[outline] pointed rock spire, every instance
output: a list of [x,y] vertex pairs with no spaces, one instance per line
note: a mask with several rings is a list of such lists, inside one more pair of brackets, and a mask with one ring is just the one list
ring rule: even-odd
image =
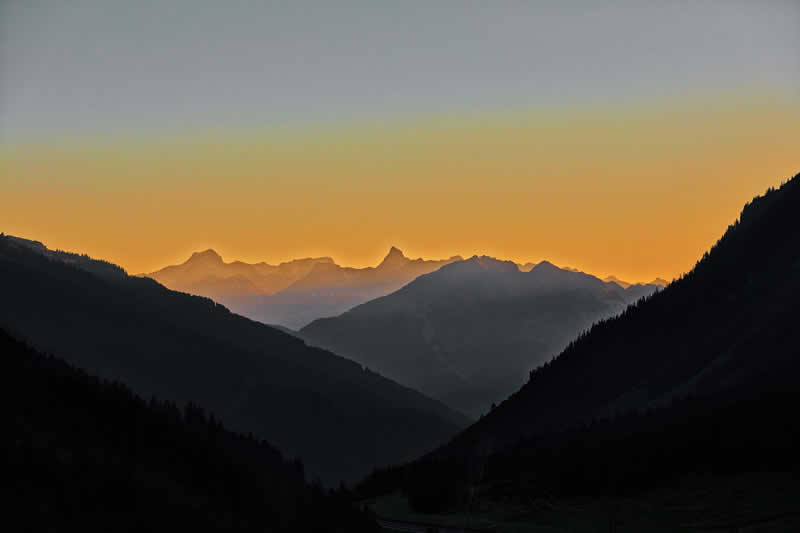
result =
[[393,246],[392,246],[387,254],[383,260],[378,267],[394,266],[404,264],[408,262],[408,258],[405,256],[401,250]]

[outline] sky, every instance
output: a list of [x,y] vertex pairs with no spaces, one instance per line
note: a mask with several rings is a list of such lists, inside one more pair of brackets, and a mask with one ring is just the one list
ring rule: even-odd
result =
[[308,255],[328,255],[354,267],[375,264],[392,244],[413,256],[442,257],[480,253],[521,261],[543,260],[632,280],[674,277],[687,270],[711,246],[750,198],[800,171],[800,2],[617,2],[326,2],[43,0],[3,0],[0,13],[0,230],[110,260],[136,273],[181,261],[196,249],[214,247],[227,259],[275,262]]

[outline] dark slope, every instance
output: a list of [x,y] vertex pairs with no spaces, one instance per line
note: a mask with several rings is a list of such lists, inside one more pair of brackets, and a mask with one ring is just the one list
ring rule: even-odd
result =
[[779,369],[753,380],[710,394],[691,396],[671,402],[669,406],[631,412],[564,430],[539,433],[488,455],[472,454],[453,448],[423,458],[407,466],[376,472],[357,488],[362,496],[374,497],[402,488],[408,497],[411,508],[419,512],[464,511],[512,503],[517,513],[542,526],[551,525],[542,509],[552,509],[551,503],[574,518],[583,514],[580,507],[602,510],[594,527],[623,508],[647,513],[659,508],[659,515],[645,520],[651,527],[617,523],[610,531],[679,531],[688,528],[688,517],[694,516],[700,530],[744,531],[743,526],[754,526],[753,531],[798,531],[800,519],[797,503],[800,493],[797,480],[800,475],[800,418],[794,416],[794,406],[800,402],[797,373]]
[[476,256],[470,259],[444,266],[437,271],[420,277],[394,293],[363,304],[337,317],[316,320],[301,330],[299,335],[311,344],[330,349],[473,416],[485,413],[492,403],[501,401],[523,384],[532,368],[553,357],[577,335],[598,320],[620,312],[629,303],[656,290],[655,286],[632,285],[627,291],[615,283],[606,283],[590,275],[560,269],[546,261],[524,273],[512,262]]
[[[777,190],[770,190],[744,207],[740,218],[688,274],[647,299],[628,308],[621,316],[602,322],[570,344],[558,358],[532,372],[529,382],[502,404],[447,445],[411,466],[405,482],[423,506],[440,504],[472,483],[509,486],[539,494],[549,490],[598,495],[598,487],[636,489],[671,476],[694,474],[715,475],[760,468],[796,469],[798,436],[796,416],[785,408],[795,403],[800,382],[800,344],[795,336],[800,307],[800,176],[796,176]],[[448,478],[437,486],[430,480]],[[559,479],[569,485],[558,489]]]
[[408,460],[434,447],[465,425],[465,420],[439,403],[366,370],[353,362],[319,349],[307,347],[300,339],[234,314],[210,300],[171,291],[149,279],[124,276],[100,277],[78,266],[62,262],[61,257],[35,250],[7,238],[0,238],[0,326],[41,350],[58,354],[69,362],[101,377],[120,380],[140,394],[180,402],[194,401],[216,412],[233,430],[250,432],[273,443],[289,456],[300,455],[312,475],[334,483],[341,478],[352,480],[378,465]]
[[5,437],[1,441],[3,471],[1,495],[4,505],[4,522],[22,531],[377,531],[377,525],[368,517],[352,509],[345,494],[330,494],[306,484],[301,462],[285,460],[276,449],[262,441],[229,432],[200,408],[190,405],[181,411],[172,403],[142,400],[121,384],[100,381],[55,358],[43,356],[0,332],[0,393]]
[[492,415],[468,430],[463,436],[466,441],[490,433],[492,440],[512,440],[523,434],[573,425],[601,415],[668,403],[674,396],[711,393],[742,381],[757,380],[760,374],[778,367],[795,368],[800,347],[792,334],[798,317],[800,297],[800,179],[796,177],[777,190],[771,190],[746,205],[740,217],[691,272],[646,300],[628,308],[620,317],[604,321],[573,342],[554,362],[533,372],[528,383]]

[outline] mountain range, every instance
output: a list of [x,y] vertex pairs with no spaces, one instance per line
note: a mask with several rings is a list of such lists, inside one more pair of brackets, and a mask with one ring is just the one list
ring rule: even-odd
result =
[[[607,502],[608,530],[618,530],[613,505],[668,507],[676,520],[664,527],[716,530],[777,524],[777,530],[796,531],[800,518],[795,510],[736,520],[737,492],[726,494],[727,520],[701,524],[681,520],[693,510],[675,503],[675,491],[699,486],[702,503],[736,476],[795,476],[782,498],[796,503],[800,423],[794,413],[800,382],[796,328],[800,287],[800,179],[798,175],[745,205],[739,218],[689,272],[660,290],[654,285],[630,285],[611,276],[605,280],[544,262],[525,266],[480,255],[430,266],[400,287],[331,318],[316,320],[296,333],[310,342],[335,348],[358,363],[305,343],[294,335],[235,314],[210,299],[170,290],[152,279],[128,276],[121,267],[88,256],[48,249],[43,243],[0,234],[0,351],[3,355],[2,406],[10,438],[1,443],[8,461],[3,496],[16,504],[7,518],[24,517],[32,529],[77,525],[86,530],[103,530],[108,518],[127,513],[121,531],[144,530],[162,516],[161,527],[201,530],[376,530],[369,514],[352,508],[347,490],[327,491],[307,483],[299,456],[311,474],[328,484],[361,479],[357,497],[373,500],[399,489],[417,512],[473,511],[482,504],[526,505],[524,517],[550,527],[549,514],[558,507],[577,517],[596,502]],[[227,295],[238,282],[246,299],[253,289],[328,295],[338,304],[386,281],[382,274],[415,267],[395,248],[376,269],[343,269],[324,257],[293,262],[269,281],[252,265],[234,265],[241,272],[220,283]],[[214,252],[203,252],[188,261],[208,288],[207,263],[227,273],[227,266]],[[412,383],[467,412],[483,415],[473,424],[460,412],[403,385]],[[509,373],[528,373],[524,385],[494,406],[511,384]],[[658,503],[652,491],[669,486],[674,492]],[[653,530],[628,522],[624,530]]]
[[376,473],[363,486],[370,492],[384,492],[393,487],[403,487],[414,507],[428,511],[463,505],[475,493],[501,499],[580,498],[638,494],[668,484],[679,486],[723,487],[732,476],[756,472],[796,473],[799,466],[796,450],[800,443],[800,425],[789,406],[796,403],[800,378],[796,332],[800,289],[800,179],[798,175],[747,204],[736,221],[688,274],[625,309],[619,316],[600,321],[572,341],[557,357],[532,370],[526,383],[485,416],[441,448],[406,467]]
[[166,267],[146,275],[171,289],[212,298],[237,313],[262,322],[297,329],[320,317],[337,315],[363,302],[391,293],[419,276],[436,270],[442,266],[462,259],[459,255],[443,260],[409,259],[398,248],[392,247],[380,264],[375,267],[360,268],[342,267],[328,257],[300,259],[275,265],[265,263],[249,264],[237,261],[226,263],[213,249],[195,253],[183,264]]
[[[375,267],[357,268],[339,266],[331,257],[302,258],[274,265],[263,262],[252,264],[237,261],[227,262],[213,249],[193,253],[184,263],[165,267],[157,271],[138,276],[152,278],[170,289],[210,298],[224,305],[234,312],[261,322],[297,331],[316,319],[336,316],[358,305],[394,292],[420,276],[433,272],[446,265],[463,260],[460,255],[441,260],[410,259],[398,248],[392,246],[384,259]],[[518,264],[520,271],[526,272],[535,267],[538,263]],[[614,281],[624,288],[633,285],[611,276],[606,281]],[[668,282],[658,278],[649,284],[663,286]],[[581,271],[568,267],[561,267],[574,272]]]
[[336,317],[317,319],[299,331],[298,335],[310,344],[332,350],[472,416],[478,417],[520,387],[526,379],[530,370],[557,355],[572,339],[597,321],[621,312],[627,305],[658,290],[660,286],[607,283],[591,275],[559,268],[546,261],[537,264],[526,271],[514,263],[485,256],[450,263],[431,273],[423,275],[392,294],[364,303]]
[[[603,281],[608,282],[612,282],[617,284],[623,288],[626,289],[635,284],[620,279],[615,276],[611,275],[604,278],[603,277]],[[649,285],[655,285],[663,287],[669,284],[668,282],[662,278],[658,277],[646,284]]]
[[566,427],[601,416],[669,404],[672,399],[691,394],[709,394],[784,367],[792,368],[799,350],[791,338],[796,307],[800,294],[800,213],[800,178],[796,177],[776,190],[771,190],[746,205],[738,219],[687,275],[625,310],[619,317],[597,323],[586,333],[577,337],[553,362],[532,372],[529,382],[498,408],[498,413],[476,424],[468,433],[490,427],[499,419],[517,415],[519,424],[500,424],[508,438]]
[[441,404],[332,353],[305,345],[301,340],[276,329],[234,314],[212,300],[169,290],[151,279],[130,276],[117,266],[81,255],[49,250],[41,243],[3,235],[0,240],[0,328],[40,351],[53,354],[99,378],[119,380],[141,396],[179,403],[194,402],[214,412],[228,427],[269,441],[289,457],[301,456],[312,478],[318,477],[328,484],[356,480],[374,467],[409,460],[445,441],[470,420]]

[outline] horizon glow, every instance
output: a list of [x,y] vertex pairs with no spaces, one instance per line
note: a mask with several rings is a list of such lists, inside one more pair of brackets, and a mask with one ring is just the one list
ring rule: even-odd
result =
[[793,1],[642,4],[634,1],[557,3],[414,2],[392,5],[345,0],[336,4],[309,0],[286,3],[216,2],[209,0],[77,0],[0,3],[0,231],[115,262],[135,274],[184,261],[192,252],[212,247],[229,260],[280,262],[306,256],[329,256],[345,266],[375,266],[393,244],[411,257],[492,256],[522,263],[546,260],[601,276],[614,275],[631,282],[673,278],[688,270],[734,221],[745,202],[800,170],[796,155],[800,140],[800,5]]

